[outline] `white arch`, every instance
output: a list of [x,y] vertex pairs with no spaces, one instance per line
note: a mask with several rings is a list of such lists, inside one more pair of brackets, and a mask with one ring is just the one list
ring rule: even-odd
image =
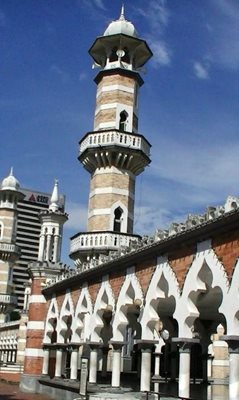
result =
[[76,307],[75,312],[72,323],[72,330],[73,332],[72,337],[72,341],[75,342],[86,341],[89,337],[91,329],[90,326],[90,318],[92,314],[92,303],[87,284],[84,284],[81,291]]
[[102,318],[103,317],[103,313],[106,309],[107,307],[111,306],[112,310],[112,312],[115,308],[115,301],[112,289],[109,282],[109,277],[110,276],[106,275],[102,277],[102,283],[95,302],[94,311],[92,315],[91,322],[91,326],[92,332],[91,337],[91,341],[99,342],[102,340],[100,334],[102,329],[104,325],[104,322]]
[[175,304],[179,301],[180,295],[180,290],[178,281],[174,272],[168,263],[166,257],[159,257],[157,261],[157,266],[150,283],[148,289],[145,301],[145,305],[140,322],[142,326],[142,339],[154,340],[154,331],[156,322],[159,320],[159,316],[157,310],[158,305],[161,299],[172,296],[175,298]]
[[226,317],[227,321],[227,335],[238,335],[239,329],[239,260],[237,260],[234,271],[232,277],[231,284],[228,293],[223,298],[223,302],[221,308],[222,311]]
[[[174,314],[179,323],[179,336],[192,338],[192,331],[191,329],[195,319],[199,317],[199,312],[195,304],[194,292],[202,293],[207,291],[206,283],[200,273],[202,270],[204,264],[206,264],[211,272],[212,279],[211,288],[220,287],[224,298],[226,295],[229,283],[224,268],[211,247],[211,241],[209,240],[197,244],[197,252],[191,266],[190,267],[186,277],[183,289],[182,294],[177,304],[175,314]],[[221,305],[218,310],[221,311]]]
[[124,330],[128,323],[127,314],[128,306],[133,305],[135,300],[140,300],[142,306],[144,299],[143,292],[137,277],[135,273],[135,266],[127,269],[126,273],[126,277],[123,285],[120,291],[117,303],[116,311],[115,316],[113,322],[113,339],[111,340],[118,341],[124,341]]
[[53,322],[56,318],[57,324],[59,320],[59,313],[57,301],[55,295],[54,295],[51,300],[47,315],[46,320],[45,328],[44,337],[43,343],[51,343],[51,337],[52,333],[54,330]]
[[110,213],[110,226],[109,230],[113,231],[114,225],[114,214],[115,210],[119,207],[122,209],[123,213],[122,221],[121,226],[121,232],[126,233],[127,233],[128,212],[128,210],[126,206],[120,201],[117,201],[112,205]]
[[[68,328],[66,322],[68,318],[69,317],[74,315],[74,307],[72,299],[70,290],[68,289],[66,292],[64,300],[61,308],[59,320],[59,324],[57,325],[58,341],[60,343],[64,343],[65,339],[65,337],[64,336]],[[71,325],[71,330],[72,328],[72,323]]]

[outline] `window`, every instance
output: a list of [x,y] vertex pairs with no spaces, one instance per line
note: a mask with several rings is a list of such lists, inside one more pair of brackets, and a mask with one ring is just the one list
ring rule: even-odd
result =
[[122,111],[120,114],[119,129],[121,131],[126,131],[127,123],[127,119],[128,115],[126,111]]
[[121,207],[119,207],[115,209],[114,214],[114,226],[113,228],[114,232],[121,232],[121,225],[123,210],[122,211]]

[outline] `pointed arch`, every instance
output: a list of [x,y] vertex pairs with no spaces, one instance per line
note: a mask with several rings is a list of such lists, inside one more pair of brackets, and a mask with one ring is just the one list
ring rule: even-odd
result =
[[140,308],[143,304],[144,299],[143,292],[137,277],[135,273],[135,266],[127,269],[126,277],[122,287],[120,291],[117,303],[116,311],[113,323],[113,340],[120,341],[124,341],[124,332],[126,327],[128,323],[127,313],[130,306],[132,306]]
[[59,321],[59,325],[57,330],[59,339],[58,342],[61,343],[65,343],[66,341],[70,341],[72,333],[72,318],[74,314],[74,308],[73,301],[71,295],[70,290],[67,290],[65,296],[61,309],[60,314]]
[[45,330],[43,343],[48,343],[57,342],[57,337],[53,338],[52,335],[53,337],[54,332],[57,333],[57,325],[59,321],[59,313],[58,306],[55,295],[54,295],[52,299],[51,300],[46,319]]
[[127,231],[128,211],[127,207],[120,201],[118,201],[113,204],[111,208],[110,219],[110,230],[113,231],[126,233]]
[[81,290],[81,292],[76,306],[75,313],[73,318],[72,327],[73,332],[72,337],[72,341],[77,342],[84,341],[89,338],[90,332],[91,331],[90,326],[90,318],[92,314],[92,301],[89,293],[88,286],[87,284],[84,284]]
[[[224,268],[211,247],[211,241],[207,240],[198,244],[197,248],[197,252],[193,262],[187,274],[184,284],[182,294],[177,304],[175,315],[179,322],[179,334],[183,337],[192,337],[192,329],[194,321],[199,317],[200,312],[197,306],[198,301],[203,293],[209,293],[209,290],[214,290],[215,296],[222,298],[226,295],[229,285],[228,279]],[[221,304],[218,304],[218,310],[221,311]]]
[[154,340],[154,332],[156,323],[159,321],[159,316],[158,309],[164,302],[167,306],[167,310],[161,310],[162,314],[166,311],[168,315],[172,316],[174,313],[176,305],[180,297],[180,290],[178,281],[174,272],[168,263],[166,257],[159,257],[157,261],[157,266],[153,275],[147,291],[144,310],[143,310],[140,322],[142,327],[142,338],[147,339]]
[[91,337],[91,341],[99,342],[103,340],[102,339],[101,333],[104,326],[104,317],[105,313],[112,314],[115,308],[115,301],[113,292],[108,279],[108,275],[104,275],[102,279],[102,283],[95,302],[94,311],[92,315],[91,322],[91,326],[92,332]]

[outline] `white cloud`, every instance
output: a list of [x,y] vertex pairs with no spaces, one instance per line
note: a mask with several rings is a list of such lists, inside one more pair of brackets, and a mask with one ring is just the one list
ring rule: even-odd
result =
[[172,52],[169,47],[164,38],[164,34],[169,22],[170,14],[168,9],[166,0],[150,0],[147,5],[144,9],[138,7],[136,10],[137,13],[144,17],[146,23],[147,29],[145,35],[144,35],[152,50],[154,54],[154,56],[151,62],[153,66],[165,66],[170,64],[171,60]]
[[214,12],[213,19],[210,24],[212,27],[212,34],[209,39],[210,50],[213,56],[214,63],[222,67],[229,69],[234,69],[234,70],[239,68],[239,28],[238,30],[239,22],[239,2],[234,0],[210,0],[214,8]]
[[80,231],[84,231],[86,230],[87,212],[88,214],[87,206],[69,201],[68,203],[68,200],[66,205],[67,211],[68,215],[69,213],[69,218],[65,225],[65,229],[74,230],[75,232],[76,233]]
[[195,61],[193,65],[194,72],[197,78],[201,79],[205,79],[204,80],[209,78],[208,65],[207,66],[202,64],[201,62]]
[[171,60],[171,53],[167,46],[168,45],[164,42],[159,40],[157,41],[152,41],[150,38],[149,41],[149,45],[152,51],[154,56],[152,60],[152,64],[155,66],[162,65],[166,65],[170,64]]
[[54,64],[52,66],[51,64],[50,71],[52,72],[61,79],[61,81],[65,83],[66,82],[69,80],[69,74],[63,70],[63,69],[58,66]]

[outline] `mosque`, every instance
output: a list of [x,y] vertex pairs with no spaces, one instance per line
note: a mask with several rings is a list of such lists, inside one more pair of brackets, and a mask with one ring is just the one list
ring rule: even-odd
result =
[[[88,373],[87,384],[89,397],[105,398],[104,385],[113,393],[129,398],[131,393],[169,388],[184,400],[192,395],[195,386],[206,387],[206,393],[200,395],[200,399],[209,399],[212,386],[215,392],[225,390],[225,399],[235,400],[239,398],[239,263],[239,198],[229,196],[224,206],[210,207],[201,215],[189,215],[184,223],[172,223],[168,230],[158,230],[153,237],[141,237],[133,232],[135,188],[136,177],[150,164],[150,144],[145,136],[138,132],[138,93],[144,82],[139,72],[153,55],[146,41],[140,38],[133,24],[125,19],[123,7],[119,19],[110,23],[103,35],[96,39],[88,52],[99,70],[95,80],[97,86],[94,130],[86,133],[80,142],[79,161],[90,174],[90,185],[87,232],[79,232],[70,239],[70,256],[76,266],[73,270],[60,263],[61,232],[68,215],[60,208],[57,182],[54,187],[49,208],[40,213],[41,229],[38,260],[30,263],[31,290],[24,343],[24,368],[20,384],[22,391],[45,392],[56,398],[76,399],[79,388],[78,378],[82,382]],[[19,252],[14,243],[14,231],[17,201],[22,196],[19,184],[12,174],[3,181],[0,193],[0,240],[1,274],[8,277],[1,289],[6,297],[9,293],[12,265]],[[7,313],[7,308],[1,307],[2,314]]]

